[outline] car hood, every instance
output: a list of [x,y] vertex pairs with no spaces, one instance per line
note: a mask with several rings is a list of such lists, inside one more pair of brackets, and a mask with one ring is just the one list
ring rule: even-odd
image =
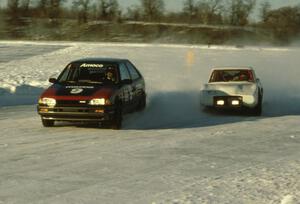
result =
[[65,85],[55,84],[50,87],[43,93],[41,97],[46,97],[53,98],[57,100],[90,100],[94,98],[105,98],[109,99],[114,94],[115,90],[115,88],[111,86],[107,87],[108,86],[96,85]]
[[205,84],[202,90],[205,91],[214,92],[212,91],[223,92],[224,94],[235,95],[252,95],[256,92],[257,88],[257,86],[255,83],[247,82],[216,82],[212,83],[209,83]]

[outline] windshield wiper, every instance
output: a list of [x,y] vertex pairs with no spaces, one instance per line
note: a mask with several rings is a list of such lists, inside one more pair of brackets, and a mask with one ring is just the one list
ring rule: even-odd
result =
[[76,83],[78,81],[67,80],[66,81],[62,81],[59,83]]
[[90,83],[99,84],[103,84],[103,82],[96,81],[86,80],[78,80],[79,83]]

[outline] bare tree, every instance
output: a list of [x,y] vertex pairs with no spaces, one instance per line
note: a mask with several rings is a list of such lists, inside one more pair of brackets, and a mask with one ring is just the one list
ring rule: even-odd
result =
[[248,18],[255,6],[256,2],[256,0],[231,0],[229,8],[229,15],[230,23],[231,25],[244,26],[248,24]]
[[267,19],[268,12],[271,10],[271,4],[267,1],[261,3],[260,12],[260,16],[263,22],[265,22]]
[[6,22],[7,26],[7,29],[9,33],[12,37],[19,37],[23,36],[24,32],[24,29],[26,25],[26,23],[24,20],[22,15],[21,2],[20,0],[11,0],[7,1],[7,8],[6,12],[7,18]]
[[49,1],[48,6],[49,4],[48,11],[48,16],[51,21],[55,23],[57,23],[58,18],[60,18],[61,12],[61,8],[62,4],[66,1],[64,0],[47,0]]
[[275,10],[271,10],[266,14],[266,18],[264,23],[264,27],[268,28],[272,33],[274,38],[279,41],[283,43],[286,43],[290,41],[292,37],[294,37],[300,34],[300,6],[296,7],[283,7]]
[[78,17],[78,22],[81,23],[87,23],[88,19],[88,15],[90,4],[91,3],[90,0],[74,0],[73,3],[73,9],[74,7],[76,11],[77,9]]
[[140,0],[141,2],[141,8],[143,12],[144,19],[148,21],[158,20],[162,17],[164,13],[165,5],[163,0]]
[[109,6],[110,4],[108,11],[108,15],[110,20],[118,20],[116,19],[120,18],[121,14],[121,10],[119,8],[119,4],[117,0],[109,0]]
[[11,25],[16,25],[20,24],[21,13],[20,10],[21,12],[20,5],[20,0],[10,0],[8,1],[7,2],[7,11],[6,11],[8,18],[8,23],[13,24]]
[[94,20],[97,19],[98,15],[98,7],[97,3],[95,3],[94,1],[92,2],[91,3],[89,15],[89,18],[94,19]]
[[119,17],[120,12],[119,7],[118,1],[116,0],[100,0],[100,13],[99,18],[105,20],[114,20]]
[[24,17],[29,17],[30,15],[30,7],[29,9],[31,1],[32,0],[23,0],[21,3],[20,7],[21,9],[21,15]]
[[221,12],[223,9],[223,0],[202,0],[198,2],[197,7],[197,12],[200,17],[201,21],[205,24],[220,23],[221,20],[222,22]]
[[8,0],[7,3],[7,11],[10,16],[14,16],[18,15],[18,13],[20,5],[20,1],[18,0]]
[[142,16],[141,9],[139,6],[135,6],[133,7],[127,8],[127,13],[126,15],[129,20],[133,20],[136,21],[141,20]]
[[40,17],[44,17],[48,16],[48,4],[49,4],[48,0],[39,0],[37,6],[38,14]]
[[194,0],[186,0],[183,4],[183,11],[184,15],[188,17],[188,19],[190,22],[194,20],[196,18],[197,10],[196,4]]

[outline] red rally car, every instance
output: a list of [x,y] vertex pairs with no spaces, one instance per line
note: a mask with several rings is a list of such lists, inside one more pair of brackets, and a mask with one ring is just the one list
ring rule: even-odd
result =
[[69,63],[59,76],[58,78],[50,78],[49,81],[54,84],[43,92],[39,99],[37,109],[42,121],[42,124],[46,127],[54,126],[55,121],[74,121],[87,122],[108,123],[114,129],[120,129],[122,126],[122,115],[134,111],[139,111],[144,109],[146,105],[145,83],[142,75],[137,69],[129,60],[125,59],[90,58],[77,60]]

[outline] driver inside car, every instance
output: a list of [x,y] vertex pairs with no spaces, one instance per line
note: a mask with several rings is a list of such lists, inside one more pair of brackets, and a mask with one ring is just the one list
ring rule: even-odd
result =
[[106,73],[106,78],[107,80],[112,82],[116,82],[116,79],[114,74],[111,70]]

